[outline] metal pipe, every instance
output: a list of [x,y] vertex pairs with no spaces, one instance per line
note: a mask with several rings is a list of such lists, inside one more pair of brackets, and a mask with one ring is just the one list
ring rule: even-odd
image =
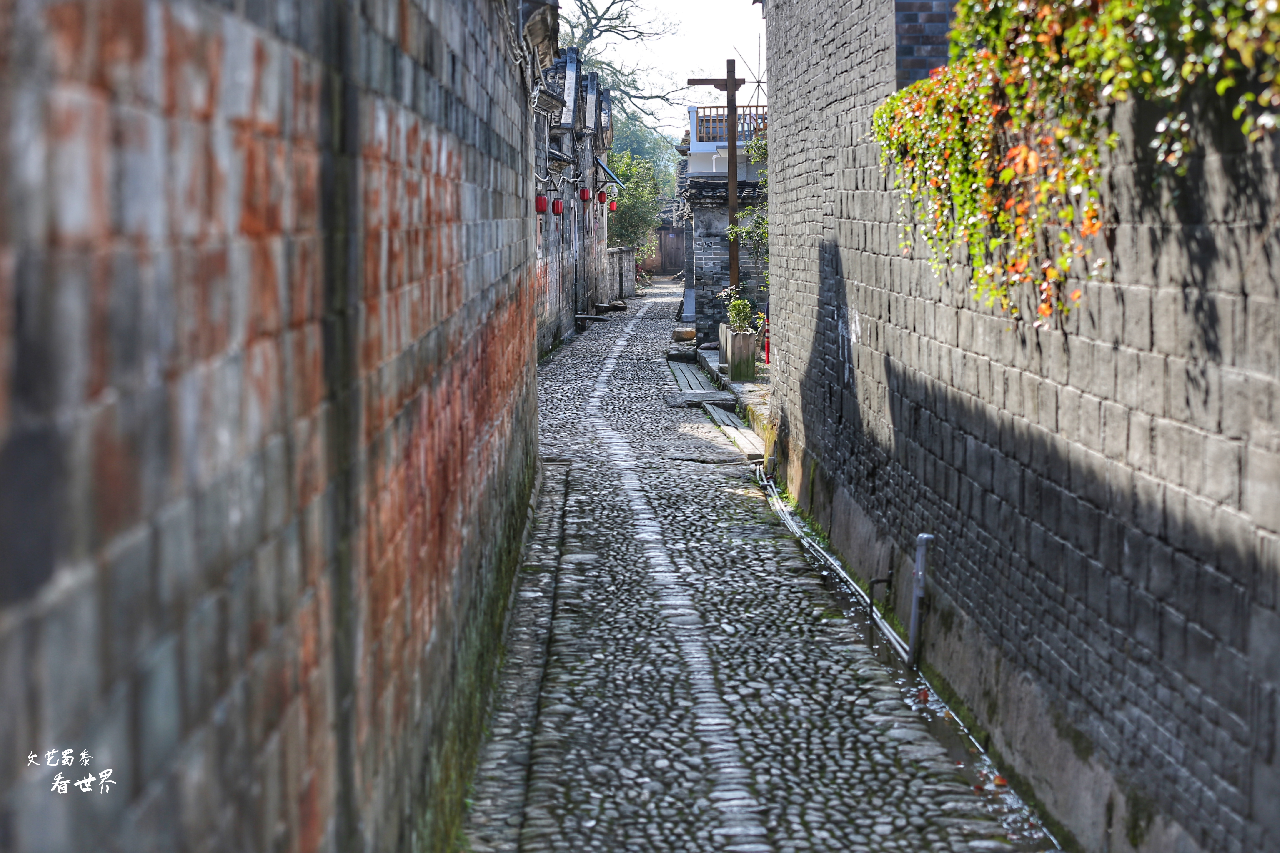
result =
[[918,666],[920,634],[920,605],[924,594],[926,557],[929,544],[934,540],[934,536],[929,534],[918,534],[916,542],[916,554],[913,575],[913,585],[911,611],[909,630],[909,650],[908,665],[914,669]]
[[871,579],[868,583],[867,595],[868,621],[870,638],[874,641],[875,625],[876,621],[874,617],[875,613],[874,603],[875,589],[878,584],[884,584],[886,587],[886,592],[885,607],[888,608],[888,593],[892,583],[893,577],[892,569],[887,577]]

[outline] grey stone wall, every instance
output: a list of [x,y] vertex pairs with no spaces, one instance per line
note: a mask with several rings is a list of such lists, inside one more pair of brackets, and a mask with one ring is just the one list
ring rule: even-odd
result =
[[636,272],[635,249],[628,247],[618,247],[607,250],[607,286],[602,287],[602,297],[604,301],[612,301],[636,296]]
[[879,151],[869,138],[871,111],[899,84],[894,11],[885,0],[855,2],[771,0],[767,9],[771,120],[770,197],[774,411],[779,413],[780,461],[787,485],[862,578],[895,573],[896,608],[905,616],[907,565],[916,533],[935,533],[924,660],[968,707],[1010,769],[1087,851],[1280,851],[1280,764],[1275,747],[1280,658],[1277,576],[1280,571],[1280,245],[1274,228],[1278,155],[1271,141],[1248,149],[1221,114],[1200,117],[1200,150],[1179,195],[1153,190],[1146,144],[1154,119],[1145,113],[1121,115],[1123,142],[1109,166],[1107,201],[1113,227],[1096,248],[1109,264],[1063,330],[1035,330],[970,301],[962,276],[940,285],[917,254],[905,259],[898,248],[898,203],[879,167]]
[[[531,136],[527,70],[511,60],[514,5],[478,0],[194,2],[68,0],[60,3],[0,2],[0,187],[0,613],[0,849],[7,851],[331,851],[446,850],[455,837],[537,462]],[[55,772],[77,779],[109,769],[114,788],[53,792]],[[49,766],[47,750],[88,752],[89,765]]]
[[896,79],[899,89],[927,77],[930,71],[946,63],[949,50],[949,32],[952,4],[946,0],[895,0],[894,13],[896,32]]
[[[597,193],[604,186],[596,158],[606,160],[613,133],[605,124],[612,117],[597,108],[592,131],[587,130],[588,77],[595,76],[575,58],[570,64],[567,50],[545,74],[534,123],[534,170],[538,193],[548,197],[548,212],[538,215],[531,209],[535,224],[536,260],[534,276],[539,355],[544,355],[577,331],[575,314],[594,314],[610,284],[607,251],[607,204],[599,204]],[[566,86],[578,88],[571,125],[566,124]],[[576,80],[565,81],[570,65],[578,71]],[[583,187],[590,191],[590,200],[584,203],[578,194]],[[562,214],[554,214],[552,206],[557,199],[563,203]],[[552,149],[571,162],[552,157]]]
[[[698,344],[718,340],[718,326],[728,320],[727,305],[720,295],[729,285],[729,258],[730,242],[727,237],[729,218],[725,208],[710,208],[694,206],[692,210],[692,265],[694,276],[697,338]],[[767,299],[763,265],[748,249],[739,247],[739,278],[741,295],[762,311]]]

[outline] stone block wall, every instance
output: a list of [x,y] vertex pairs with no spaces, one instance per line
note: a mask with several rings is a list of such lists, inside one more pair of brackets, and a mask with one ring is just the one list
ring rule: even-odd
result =
[[[206,2],[176,0],[0,0],[0,127],[4,127],[0,216],[0,850],[279,851],[442,850],[452,842],[536,465],[535,322],[532,300],[531,119],[523,70],[511,60],[514,4],[465,0]],[[52,792],[46,750],[88,751],[88,772],[113,769],[110,793]]]
[[[607,205],[599,203],[597,192],[604,187],[596,160],[605,158],[612,139],[612,130],[586,130],[587,73],[580,67],[576,81],[566,82],[567,56],[563,56],[545,75],[534,126],[534,166],[538,193],[548,198],[548,212],[535,216],[536,263],[534,274],[539,356],[544,355],[577,332],[576,314],[596,314],[595,305],[617,297],[603,298],[610,287],[610,263],[607,253]],[[573,130],[560,126],[565,111],[565,86],[579,86]],[[584,188],[589,189],[590,199],[583,203],[578,192]],[[560,216],[552,212],[555,200],[563,202]],[[573,162],[567,163],[552,156],[552,149]],[[595,119],[603,125],[603,114]]]
[[949,33],[952,4],[946,0],[896,0],[894,7],[897,87],[902,88],[916,81],[927,78],[930,71],[946,64],[949,48]]
[[[719,324],[728,322],[727,303],[719,296],[729,285],[729,258],[730,242],[727,237],[729,218],[725,208],[696,207],[692,208],[692,264],[694,275],[697,339],[699,344],[718,340]],[[764,266],[746,247],[739,247],[739,271],[740,293],[762,311],[767,301],[764,283]]]
[[1122,142],[1108,167],[1109,236],[1095,247],[1107,265],[1063,330],[1036,330],[971,301],[962,270],[941,285],[917,252],[904,258],[899,248],[899,197],[891,191],[869,133],[872,111],[900,82],[893,10],[882,0],[771,0],[767,10],[771,124],[770,179],[773,406],[779,417],[780,468],[788,487],[863,579],[894,573],[894,607],[905,618],[913,539],[920,532],[935,533],[923,658],[937,680],[963,701],[1017,780],[1086,851],[1280,851],[1280,761],[1276,748],[1280,652],[1277,582],[1280,565],[1280,240],[1274,227],[1278,156],[1273,141],[1247,148],[1226,117],[1210,111],[1198,118],[1200,149],[1179,195],[1153,190],[1147,143],[1156,118],[1144,111],[1121,114]]
[[618,247],[607,250],[608,264],[608,272],[607,277],[608,285],[605,297],[608,302],[625,298],[630,298],[636,296],[636,272],[635,249],[628,247]]

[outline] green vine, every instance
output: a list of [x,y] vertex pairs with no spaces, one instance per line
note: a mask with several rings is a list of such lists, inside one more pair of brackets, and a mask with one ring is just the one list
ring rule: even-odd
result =
[[[1152,143],[1156,160],[1170,171],[1185,173],[1185,156],[1192,147],[1188,110],[1191,98],[1203,92],[1235,96],[1234,116],[1251,140],[1275,129],[1280,103],[1277,70],[1280,66],[1280,6],[1277,1],[1193,0],[1076,0],[1067,3],[1024,0],[959,0],[952,30],[952,63],[891,97],[874,112],[873,133],[882,147],[883,166],[894,165],[904,207],[915,215],[939,275],[955,261],[968,264],[974,296],[1018,316],[1024,288],[1033,288],[1037,327],[1069,312],[1081,297],[1080,283],[1097,273],[1101,260],[1088,265],[1089,239],[1100,231],[1104,217],[1100,192],[1102,150],[1117,143],[1110,126],[1114,104],[1133,98],[1158,101],[1169,107]],[[902,249],[911,252],[910,232],[904,230]]]
[[[747,206],[739,215],[739,225],[730,225],[727,230],[729,238],[747,247],[756,261],[763,266],[766,287],[769,279],[768,246],[769,234],[767,204]],[[767,170],[764,166],[768,158],[767,131],[761,130],[755,134],[745,147],[748,160],[759,167],[759,188],[762,193],[767,193]]]

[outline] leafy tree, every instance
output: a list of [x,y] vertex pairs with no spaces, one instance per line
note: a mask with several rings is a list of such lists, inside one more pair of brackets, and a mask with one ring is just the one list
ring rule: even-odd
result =
[[619,208],[608,216],[608,243],[611,247],[631,246],[636,248],[638,261],[652,256],[656,248],[654,230],[659,223],[658,187],[652,162],[627,152],[610,155],[610,168],[627,186],[615,196]]
[[676,174],[677,157],[673,140],[649,126],[641,116],[619,114],[615,116],[613,145],[612,150],[614,156],[624,153],[650,161],[653,165],[660,192],[664,197],[675,197],[677,187]]

